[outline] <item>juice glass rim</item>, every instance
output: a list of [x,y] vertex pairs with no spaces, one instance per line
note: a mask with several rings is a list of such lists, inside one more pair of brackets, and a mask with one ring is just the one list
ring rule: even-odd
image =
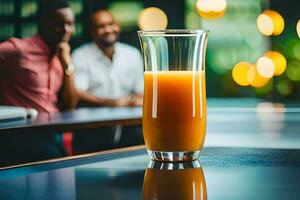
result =
[[193,36],[201,34],[208,34],[209,32],[208,30],[196,29],[165,29],[163,30],[141,30],[137,31],[138,35],[143,36]]

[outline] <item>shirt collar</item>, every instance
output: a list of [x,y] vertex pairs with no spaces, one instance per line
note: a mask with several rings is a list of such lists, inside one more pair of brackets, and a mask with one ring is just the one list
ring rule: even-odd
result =
[[97,55],[98,58],[100,59],[104,59],[108,61],[108,62],[112,64],[115,60],[118,54],[119,44],[117,41],[115,44],[115,50],[112,61],[109,59],[97,45],[94,41],[93,43],[93,47],[96,51],[94,52],[98,52]]
[[49,48],[39,34],[38,33],[34,35],[32,39],[33,39],[33,40],[37,45],[38,46],[47,54],[49,54],[50,50]]

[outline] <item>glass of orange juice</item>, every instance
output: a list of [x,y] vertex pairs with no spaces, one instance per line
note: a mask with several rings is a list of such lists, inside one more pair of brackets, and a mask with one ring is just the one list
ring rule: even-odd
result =
[[191,162],[177,163],[173,163],[153,162],[149,164],[149,166],[146,170],[144,177],[143,190],[143,200],[171,200],[175,199],[180,200],[207,200],[207,192],[205,178],[203,171],[198,161]]
[[201,30],[182,30],[160,30],[138,31],[139,38],[143,55],[145,71],[144,72],[144,86],[143,117],[142,121],[143,127],[143,133],[146,146],[151,159],[161,161],[174,162],[189,161],[197,159],[204,143],[206,128],[206,95],[205,72],[205,56],[208,32]]

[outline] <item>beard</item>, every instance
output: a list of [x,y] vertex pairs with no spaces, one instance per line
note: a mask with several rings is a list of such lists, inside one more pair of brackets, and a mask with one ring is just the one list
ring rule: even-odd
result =
[[96,39],[96,42],[102,46],[105,47],[110,47],[114,46],[117,41],[118,41],[119,37],[118,33],[117,35],[116,33],[114,36],[105,36],[101,38]]

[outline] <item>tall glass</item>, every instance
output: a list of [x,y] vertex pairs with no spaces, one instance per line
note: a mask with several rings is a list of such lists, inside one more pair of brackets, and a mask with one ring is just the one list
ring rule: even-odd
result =
[[189,161],[197,159],[200,151],[203,147],[205,137],[206,125],[206,95],[205,72],[205,56],[207,40],[207,32],[202,30],[161,30],[157,31],[138,31],[145,67],[144,78],[143,128],[144,139],[149,155],[153,160],[177,162],[184,161]]

